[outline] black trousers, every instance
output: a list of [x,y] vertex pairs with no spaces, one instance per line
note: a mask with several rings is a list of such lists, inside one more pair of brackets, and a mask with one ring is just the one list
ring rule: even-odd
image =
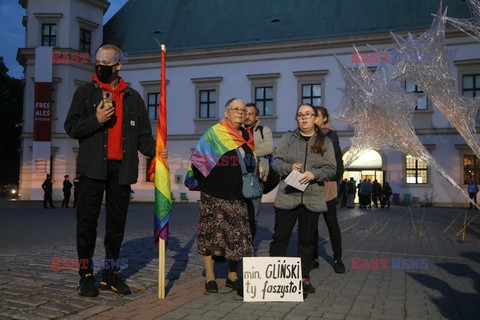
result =
[[[378,198],[377,194],[372,194],[372,201],[376,208],[378,208],[378,204],[377,200]],[[381,198],[380,201],[381,203]]]
[[[79,191],[77,190],[74,191],[73,207],[74,208],[76,208],[78,200],[78,195]],[[77,188],[79,188],[78,186]]]
[[70,199],[71,194],[70,192],[68,193],[64,193],[64,198],[62,202],[62,209],[64,206],[68,208],[68,206]]
[[381,206],[383,209],[386,205],[388,209],[390,206],[390,196],[383,195],[382,198],[382,202]]
[[[341,232],[337,217],[336,202],[335,198],[326,202],[328,211],[323,214],[324,218],[329,234],[331,244],[333,253],[333,260],[341,260],[342,256]],[[318,242],[319,238],[318,227],[315,233],[315,239],[314,256],[311,258],[313,259],[318,257]]]
[[[122,242],[123,240],[130,194],[130,185],[119,185],[119,181],[120,161],[110,161],[109,159],[107,169],[107,180],[102,180],[92,179],[83,175],[79,178],[81,180],[77,206],[77,251],[80,262],[79,275],[93,272],[92,262],[97,234],[97,223],[99,216],[103,199],[104,191],[106,194],[106,214],[105,237],[104,242],[106,259],[118,259]],[[87,263],[82,263],[82,259],[86,259]]]
[[44,208],[48,208],[47,203],[50,205],[50,208],[54,208],[53,200],[52,197],[52,193],[44,193],[44,197],[43,206]]
[[[470,200],[471,199],[473,200],[476,205],[477,202],[477,196],[476,198],[477,193],[469,193]],[[471,210],[473,208],[473,204],[471,202],[469,207],[470,207]]]
[[301,258],[302,270],[302,278],[309,278],[312,257],[314,253],[315,240],[314,239],[319,217],[319,214],[309,211],[302,204],[294,209],[290,210],[276,209],[275,212],[275,221],[273,239],[270,245],[270,256],[285,256],[295,223],[298,221],[298,250],[297,255]]

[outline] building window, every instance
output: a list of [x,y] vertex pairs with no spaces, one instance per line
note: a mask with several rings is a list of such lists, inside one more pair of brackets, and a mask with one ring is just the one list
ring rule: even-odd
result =
[[246,102],[254,102],[258,108],[261,119],[263,125],[269,127],[274,132],[276,131],[277,123],[276,97],[277,87],[277,80],[281,74],[279,73],[267,73],[265,74],[255,74],[247,75],[247,77],[250,81],[251,85],[251,100]]
[[145,178],[145,182],[151,182],[149,178],[149,171],[152,161],[154,158],[147,157],[146,159]]
[[223,110],[220,112],[219,103],[221,97],[220,92],[220,84],[223,80],[223,77],[207,77],[203,78],[190,78],[195,88],[195,108],[193,116],[194,128],[195,134],[202,134],[212,126],[218,122],[220,113],[223,114]]
[[[277,80],[280,76],[280,73],[271,73],[267,74],[260,74],[246,75],[251,82],[252,98],[251,102],[255,103],[259,110],[260,116],[267,117],[272,117],[276,115],[276,84]],[[272,130],[272,125],[264,121],[265,125],[269,126]]]
[[91,50],[91,32],[88,30],[81,28],[80,31],[80,41],[79,50],[83,52],[90,52]]
[[463,182],[464,184],[468,184],[470,180],[474,180],[477,184],[478,183],[480,182],[480,160],[474,155],[464,155],[463,158],[463,165],[464,175]]
[[101,25],[94,22],[77,16],[76,20],[78,24],[79,36],[79,51],[84,52],[92,52],[92,47],[95,43],[95,34],[101,33]]
[[321,96],[321,92],[322,88],[320,83],[316,83],[318,84],[303,84],[302,87],[302,93],[301,102],[302,104],[306,103],[310,104],[314,106],[320,106],[322,105]]
[[216,90],[200,90],[199,93],[199,109],[198,107],[199,113],[198,118],[202,119],[209,118],[214,118],[217,116],[217,112],[216,108],[217,104],[217,97]]
[[56,24],[42,24],[42,46],[56,46],[57,28]]
[[148,105],[147,107],[150,121],[151,120],[158,120],[158,110],[160,95],[160,93],[148,93]]
[[257,107],[259,110],[260,116],[272,116],[273,114],[273,87],[255,87],[255,103]]
[[[405,85],[405,90],[413,93],[420,94],[424,94],[424,91],[415,84],[408,82],[406,82]],[[426,95],[423,95],[423,96],[419,102],[417,104],[415,108],[415,110],[427,110],[428,108],[428,99]]]
[[[160,80],[148,80],[146,81],[140,81],[140,85],[142,86],[143,90],[143,97],[146,104],[147,110],[149,117],[150,121],[158,121],[158,109],[160,101]],[[168,85],[169,80],[166,80],[166,85]]]
[[479,92],[480,94],[480,74],[471,74],[469,75],[463,75],[462,80],[462,92],[463,96],[468,97],[478,97],[477,92]]
[[298,105],[305,103],[311,104],[314,106],[323,106],[323,103],[325,94],[324,90],[325,84],[325,77],[329,71],[327,70],[310,70],[306,71],[294,71],[293,74],[297,79]]
[[425,161],[411,155],[407,155],[405,159],[406,177],[406,184],[428,184],[428,169],[427,165]]

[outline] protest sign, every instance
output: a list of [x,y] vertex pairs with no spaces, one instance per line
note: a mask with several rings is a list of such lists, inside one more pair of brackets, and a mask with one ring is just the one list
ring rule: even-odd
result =
[[300,258],[284,257],[247,257],[243,259],[243,289],[245,302],[258,301],[299,301],[303,302],[303,290],[301,272],[301,263]]

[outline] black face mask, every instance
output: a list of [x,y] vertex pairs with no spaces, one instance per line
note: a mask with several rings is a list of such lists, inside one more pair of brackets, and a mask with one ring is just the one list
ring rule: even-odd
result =
[[96,75],[99,81],[103,83],[107,83],[109,78],[111,77],[114,72],[113,71],[113,67],[116,65],[111,66],[103,65],[96,65]]

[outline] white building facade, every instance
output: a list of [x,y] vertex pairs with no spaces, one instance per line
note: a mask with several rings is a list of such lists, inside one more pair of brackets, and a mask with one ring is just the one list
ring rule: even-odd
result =
[[[277,145],[282,135],[296,127],[294,116],[297,106],[303,101],[327,107],[332,117],[339,112],[343,95],[339,89],[345,85],[334,55],[349,67],[357,66],[352,61],[353,43],[361,52],[372,53],[371,44],[378,50],[395,49],[390,34],[386,31],[366,34],[355,34],[299,40],[251,43],[243,45],[226,45],[170,51],[167,41],[167,61],[166,65],[168,129],[167,143],[173,196],[178,199],[183,192],[190,201],[199,200],[199,192],[189,192],[183,184],[189,164],[189,157],[202,133],[212,125],[222,119],[225,101],[238,96],[248,102],[256,102],[261,110],[261,123],[271,128]],[[90,50],[95,50],[103,41],[102,18],[109,3],[101,0],[35,1],[20,0],[20,4],[26,9],[26,46],[19,50],[18,59],[25,68],[25,96],[20,183],[22,199],[39,200],[32,197],[32,190],[35,186],[32,170],[33,92],[34,48],[42,44],[42,29],[47,24],[55,24],[57,33],[54,50],[71,53],[81,51],[82,40],[89,30]],[[464,206],[467,202],[463,195],[452,187],[443,176],[409,155],[382,148],[369,153],[347,168],[344,177],[354,177],[356,181],[366,178],[389,182],[398,199],[443,206]],[[51,157],[50,168],[54,182],[54,200],[62,199],[61,184],[64,174],[75,175],[78,143],[65,134],[63,124],[75,89],[92,78],[93,63],[53,63],[53,82],[52,99],[55,111],[52,118]],[[433,157],[460,186],[466,188],[465,182],[471,178],[480,179],[480,164],[464,140],[431,101],[425,99],[420,102],[414,115],[414,124],[418,135]],[[160,87],[160,56],[159,51],[137,52],[125,52],[128,59],[121,70],[121,76],[142,95],[151,116],[152,132],[155,133],[157,122],[155,113]],[[447,31],[447,47],[456,51],[454,62],[459,91],[475,96],[480,88],[480,44],[457,30],[449,27]],[[133,187],[136,201],[154,201],[153,183],[147,180],[148,159],[140,154],[139,180]],[[341,122],[332,122],[338,131],[343,152],[347,153],[354,130]],[[275,190],[264,196],[263,201],[272,202],[275,197]],[[421,90],[413,84],[401,83],[410,91]],[[402,30],[418,33],[424,32],[425,28]],[[392,119],[392,131],[396,120]],[[379,64],[367,64],[374,67]]]

